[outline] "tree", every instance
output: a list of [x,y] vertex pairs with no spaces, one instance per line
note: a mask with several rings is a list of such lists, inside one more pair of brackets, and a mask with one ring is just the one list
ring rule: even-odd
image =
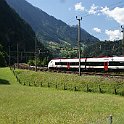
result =
[[0,47],[0,67],[2,67],[6,66],[5,55],[5,51],[4,53],[3,48],[1,44]]
[[89,45],[84,49],[83,54],[84,57],[92,57],[107,56],[113,56],[114,55],[119,56],[123,53],[120,52],[122,51],[121,48],[121,41],[113,41],[115,42],[109,41],[101,41],[103,42],[98,42],[94,44],[90,45]]

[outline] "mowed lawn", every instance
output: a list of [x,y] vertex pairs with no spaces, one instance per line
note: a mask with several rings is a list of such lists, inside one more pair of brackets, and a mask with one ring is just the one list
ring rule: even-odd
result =
[[9,68],[0,68],[0,124],[108,124],[109,122],[109,115],[113,115],[113,124],[124,124],[124,97],[116,95],[101,94],[95,93],[88,93],[75,91],[71,91],[57,90],[54,88],[32,87],[27,86],[23,86],[18,83]]

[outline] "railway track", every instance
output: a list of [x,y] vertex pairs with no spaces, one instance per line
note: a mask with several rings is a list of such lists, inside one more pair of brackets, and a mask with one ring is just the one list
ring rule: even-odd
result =
[[100,73],[96,72],[82,72],[82,75],[93,75],[98,76],[109,77],[114,78],[112,77],[117,78],[123,78],[124,80],[124,72],[123,74],[119,74],[111,72],[107,73],[102,73],[98,72]]
[[[88,76],[86,75],[96,76],[100,76],[114,78],[114,77],[117,78],[123,78],[124,80],[124,72],[89,72],[83,71],[85,72],[81,72],[82,77],[83,75]],[[62,73],[73,74],[77,74],[80,72],[76,71],[64,71],[56,70],[52,70],[52,72]]]
[[[82,72],[81,73],[82,76],[85,75],[101,76],[105,77],[116,78],[120,78],[124,79],[124,72],[93,72],[89,71],[91,72],[86,71],[84,71]],[[49,71],[59,73],[75,74],[78,74],[78,71],[70,71],[56,70],[48,70],[48,68],[46,67],[37,67],[37,70],[40,71]],[[20,65],[19,63],[19,67],[20,69],[35,70],[35,66],[29,66],[26,64],[21,63]],[[16,65],[15,67],[17,67]]]

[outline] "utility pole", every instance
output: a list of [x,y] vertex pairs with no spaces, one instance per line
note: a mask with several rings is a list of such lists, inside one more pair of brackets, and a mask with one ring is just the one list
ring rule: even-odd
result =
[[23,53],[21,51],[21,63],[23,59]]
[[18,42],[17,43],[17,68],[19,68],[19,53]]
[[78,27],[78,45],[79,57],[79,76],[81,76],[81,50],[80,46],[81,38],[80,31],[81,33],[80,24],[81,19],[82,21],[82,16],[81,18],[77,18],[77,15],[76,18],[78,21],[79,22]]
[[122,44],[122,54],[124,57],[124,27],[121,25],[123,35]]
[[10,53],[11,49],[11,44],[8,34],[6,34],[6,38],[8,43],[8,61],[10,63],[8,63],[10,67],[11,63],[11,51]]
[[37,39],[35,34],[35,70],[37,73]]

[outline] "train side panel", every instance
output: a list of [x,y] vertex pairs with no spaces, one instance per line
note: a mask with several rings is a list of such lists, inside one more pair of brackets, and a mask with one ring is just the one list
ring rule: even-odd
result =
[[[102,58],[81,58],[81,71],[91,71],[89,70],[94,71],[102,71],[117,70],[124,70],[124,57],[106,57]],[[55,60],[51,60],[48,65],[48,68],[51,69],[66,70],[72,71],[74,70],[78,70],[79,66],[79,59],[53,59]]]

